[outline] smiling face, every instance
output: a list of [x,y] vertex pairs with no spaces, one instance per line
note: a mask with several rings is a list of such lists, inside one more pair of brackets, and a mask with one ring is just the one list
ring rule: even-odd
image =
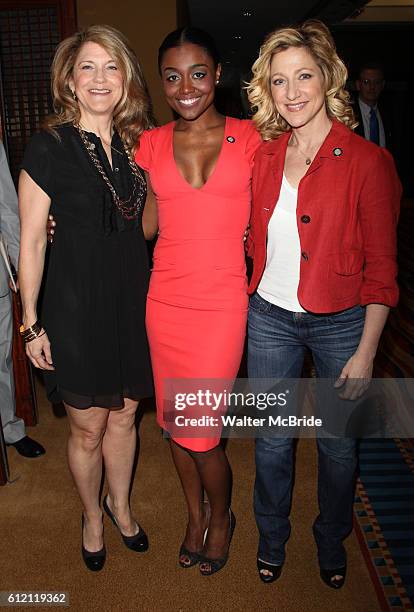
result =
[[167,101],[171,108],[186,121],[193,121],[197,119],[213,106],[215,90],[215,81],[220,77],[220,66],[215,67],[213,59],[202,47],[189,43],[185,43],[180,46],[168,49],[163,56],[161,64],[161,74],[163,86]]
[[270,76],[271,92],[275,108],[287,123],[294,129],[313,124],[319,120],[327,118],[325,102],[325,86],[323,74],[310,53],[303,47],[289,47],[288,49],[278,52],[272,57],[270,69]]
[[81,115],[81,121],[86,122],[89,115],[95,115],[112,117],[115,107],[122,98],[124,80],[116,61],[108,53],[103,47],[93,42],[87,42],[81,48],[75,61],[72,78],[69,83],[71,90],[75,92],[77,97]]

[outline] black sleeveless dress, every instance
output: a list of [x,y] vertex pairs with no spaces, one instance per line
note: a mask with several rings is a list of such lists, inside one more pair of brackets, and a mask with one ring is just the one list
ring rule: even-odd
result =
[[[89,156],[77,130],[71,124],[57,128],[59,139],[49,132],[43,131],[33,136],[26,149],[22,167],[51,199],[51,210],[57,224],[54,243],[50,249],[41,310],[41,320],[50,340],[55,372],[44,372],[49,399],[54,402],[63,401],[77,408],[99,407],[121,408],[125,397],[138,399],[152,394],[152,379],[149,354],[145,329],[145,311],[149,274],[148,254],[141,223],[141,212],[135,220],[125,220],[114,205],[110,191]],[[87,133],[119,197],[127,198],[131,193],[133,183],[131,170],[119,135],[115,133],[112,140],[112,170],[99,138],[91,133]]]

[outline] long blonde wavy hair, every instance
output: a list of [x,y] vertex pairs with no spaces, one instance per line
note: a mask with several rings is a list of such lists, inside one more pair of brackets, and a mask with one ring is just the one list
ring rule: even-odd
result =
[[254,112],[253,119],[259,132],[264,140],[273,140],[283,133],[290,130],[290,126],[276,110],[271,92],[270,67],[272,59],[275,54],[292,47],[303,47],[310,53],[322,72],[325,85],[325,100],[328,117],[335,118],[352,129],[357,125],[350,101],[350,97],[345,88],[347,77],[347,70],[343,62],[337,54],[335,44],[329,29],[320,20],[309,20],[298,26],[281,28],[268,35],[260,49],[259,57],[252,66],[253,77],[247,85],[248,98]]
[[82,46],[88,42],[93,42],[101,46],[113,58],[122,74],[123,78],[123,93],[121,99],[114,110],[113,122],[126,147],[133,153],[136,147],[139,137],[143,131],[153,126],[151,104],[146,84],[141,67],[135,54],[124,35],[117,30],[107,25],[93,25],[82,31],[78,32],[62,41],[57,48],[51,68],[51,84],[54,113],[45,119],[44,127],[53,132],[56,127],[66,123],[77,123],[80,119],[80,111],[78,103],[74,98],[69,85],[76,60]]

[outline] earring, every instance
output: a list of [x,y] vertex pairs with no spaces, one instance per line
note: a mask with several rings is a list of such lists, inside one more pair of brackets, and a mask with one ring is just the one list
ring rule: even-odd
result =
[[77,98],[75,90],[71,90],[73,100],[76,101],[77,101]]
[[215,82],[216,86],[217,85],[219,84],[219,80],[218,78]]

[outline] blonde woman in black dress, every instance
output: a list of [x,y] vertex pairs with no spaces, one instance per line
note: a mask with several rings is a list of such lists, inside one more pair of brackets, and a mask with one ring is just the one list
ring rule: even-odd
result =
[[[49,398],[65,402],[70,426],[68,449],[69,466],[83,506],[82,555],[88,568],[95,571],[102,568],[105,560],[102,513],[99,501],[99,492],[104,461],[109,490],[102,506],[120,531],[126,546],[138,552],[148,549],[147,537],[132,515],[129,504],[129,493],[136,442],[135,415],[139,399],[152,393],[151,373],[145,330],[145,303],[149,273],[147,253],[142,228],[142,210],[146,196],[145,175],[133,161],[133,146],[142,132],[150,126],[148,96],[138,61],[122,35],[108,26],[93,26],[63,41],[58,47],[52,67],[52,88],[56,113],[48,119],[45,129],[31,139],[24,157],[19,185],[21,224],[21,247],[19,273],[23,310],[22,334],[26,342],[27,355],[35,366],[44,370]],[[45,225],[50,210],[59,225],[59,239],[51,252],[45,283],[41,323],[38,322],[37,299],[43,273],[46,240]]]

